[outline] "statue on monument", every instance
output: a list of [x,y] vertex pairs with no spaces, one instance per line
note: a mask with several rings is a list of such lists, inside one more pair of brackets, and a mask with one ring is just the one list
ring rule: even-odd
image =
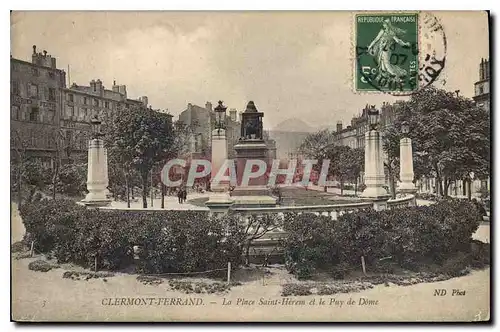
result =
[[258,112],[253,101],[250,101],[247,105],[245,112],[242,113],[243,118],[242,123],[242,132],[241,139],[256,139],[263,140],[262,119],[264,113]]

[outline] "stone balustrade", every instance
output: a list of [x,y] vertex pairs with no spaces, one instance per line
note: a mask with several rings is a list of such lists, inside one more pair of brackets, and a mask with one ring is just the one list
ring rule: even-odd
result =
[[407,195],[402,197],[387,201],[387,208],[390,209],[403,208],[412,206],[416,206],[416,199],[414,195]]

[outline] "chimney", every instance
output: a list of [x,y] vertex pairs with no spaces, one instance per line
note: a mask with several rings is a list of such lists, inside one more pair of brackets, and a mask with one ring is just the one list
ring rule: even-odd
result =
[[485,79],[489,79],[490,77],[490,70],[489,59],[485,59],[485,64],[484,62],[485,69],[484,67],[485,75]]
[[148,97],[146,96],[142,96],[138,99],[143,103],[143,105],[147,107],[148,105]]
[[233,109],[230,109],[229,113],[231,121],[236,122],[237,120],[237,113],[236,109],[232,108]]
[[192,105],[193,104],[189,103],[187,105],[187,110],[190,111],[192,110]]
[[100,95],[102,92],[103,88],[102,81],[99,79],[98,79],[95,84],[96,84],[96,93],[97,91]]
[[337,132],[341,132],[342,130],[342,121],[338,121],[336,125],[336,130]]
[[212,106],[211,102],[209,102],[207,101],[205,105],[205,108],[209,111],[211,112],[212,110]]
[[484,61],[482,57],[479,67],[479,80],[483,80],[483,65]]
[[92,92],[96,92],[96,82],[93,78],[90,82],[90,88]]
[[32,46],[33,50],[33,55],[36,55],[37,54],[36,49],[36,45],[34,45]]
[[243,112],[241,110],[239,113],[239,122],[243,121],[242,120],[242,116]]
[[47,56],[47,51],[45,50],[43,50],[43,55],[46,56]]
[[126,85],[119,85],[118,88],[118,92],[123,95],[126,100],[127,96]]
[[119,86],[116,85],[116,80],[113,80],[113,84],[112,89],[113,92],[119,93]]

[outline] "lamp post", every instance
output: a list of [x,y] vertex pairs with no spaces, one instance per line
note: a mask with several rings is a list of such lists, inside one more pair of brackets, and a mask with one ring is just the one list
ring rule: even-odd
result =
[[365,134],[365,183],[366,187],[361,196],[362,197],[373,199],[375,210],[382,210],[386,209],[389,195],[384,187],[385,179],[383,161],[383,150],[381,136],[378,130],[380,121],[380,114],[373,104],[368,111],[368,119],[369,129]]
[[412,142],[408,136],[410,128],[408,123],[404,120],[401,124],[401,129],[402,137],[400,141],[400,182],[399,186],[398,191],[402,193],[415,193],[417,190],[413,182],[414,176],[413,165]]
[[229,183],[226,181],[220,181],[219,178],[223,177],[228,164],[226,164],[233,161],[228,160],[225,118],[226,120],[226,111],[227,107],[223,105],[223,102],[219,99],[218,106],[214,109],[216,118],[215,121],[215,128],[212,132],[211,159],[211,182],[210,186],[212,193],[209,199],[205,204],[210,209],[211,213],[221,214],[226,213],[233,202],[229,195]]
[[111,200],[106,196],[110,193],[107,189],[108,183],[108,177],[107,154],[102,138],[104,135],[101,131],[101,122],[96,115],[95,117],[90,120],[92,133],[89,141],[88,154],[87,187],[88,193],[82,203],[88,206],[108,206]]
[[217,129],[218,136],[219,134],[220,136],[221,129],[225,130],[226,111],[227,107],[223,105],[223,101],[219,100],[218,105],[214,110],[216,116],[215,129]]

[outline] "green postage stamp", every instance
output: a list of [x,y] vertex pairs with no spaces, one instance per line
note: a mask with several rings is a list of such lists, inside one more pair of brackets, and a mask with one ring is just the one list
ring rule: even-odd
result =
[[360,91],[375,91],[409,93],[418,89],[418,13],[396,13],[392,14],[355,14],[356,57],[355,66],[355,90]]

